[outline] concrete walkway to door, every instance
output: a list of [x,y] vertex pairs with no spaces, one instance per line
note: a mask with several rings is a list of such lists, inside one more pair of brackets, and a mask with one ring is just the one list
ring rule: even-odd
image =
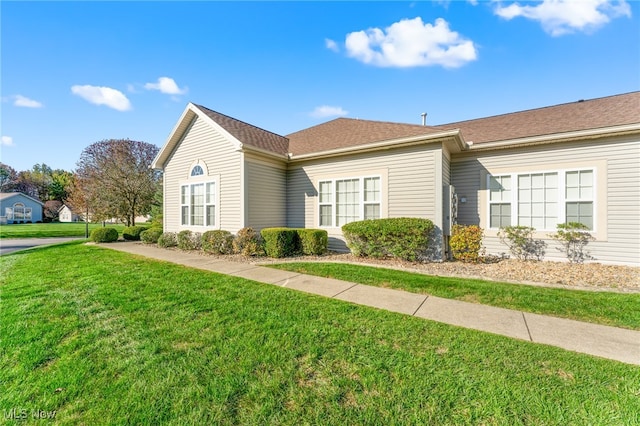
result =
[[313,276],[255,265],[205,257],[197,253],[169,250],[134,242],[119,242],[100,246],[133,254],[233,276],[350,302],[463,327],[554,346],[573,351],[633,364],[640,365],[640,331],[636,331],[535,314],[396,290]]

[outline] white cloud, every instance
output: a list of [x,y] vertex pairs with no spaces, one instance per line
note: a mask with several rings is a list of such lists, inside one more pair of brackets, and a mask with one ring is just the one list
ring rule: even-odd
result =
[[338,116],[345,116],[349,113],[341,107],[323,105],[315,108],[309,115],[315,118],[322,118]]
[[347,34],[345,43],[349,56],[368,64],[384,67],[402,67],[431,66],[438,65],[449,68],[460,67],[477,58],[476,49],[473,42],[462,37],[456,32],[450,30],[447,22],[443,18],[436,19],[435,24],[423,23],[422,18],[418,17],[413,19],[407,19],[394,23],[383,31],[378,28],[371,28],[365,31],[354,32]]
[[338,44],[333,40],[326,38],[325,40],[325,44],[326,48],[335,52],[338,52],[339,50]]
[[31,99],[21,95],[16,95],[12,98],[14,98],[14,104],[15,106],[31,108],[39,108],[44,107],[42,103]]
[[516,2],[504,7],[500,1],[494,11],[496,15],[508,20],[518,17],[522,17],[540,22],[545,32],[555,36],[581,31],[590,32],[608,23],[614,18],[621,16],[631,17],[631,7],[623,0],[546,0],[534,6],[528,5],[522,6]]
[[112,88],[106,87],[86,85],[75,85],[71,87],[72,93],[79,96],[91,103],[98,105],[105,105],[119,111],[126,111],[131,109],[131,104],[127,97],[120,91]]
[[166,77],[159,77],[157,83],[146,83],[144,86],[145,89],[150,90],[157,90],[164,94],[179,95],[184,94],[189,90],[186,88],[180,89],[176,83],[172,78]]
[[13,138],[9,136],[2,136],[1,138],[0,145],[5,146],[14,146]]

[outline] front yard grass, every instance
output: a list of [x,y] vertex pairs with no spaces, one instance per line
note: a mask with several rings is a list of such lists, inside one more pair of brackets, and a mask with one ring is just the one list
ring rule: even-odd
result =
[[263,265],[279,269],[319,276],[333,278],[367,285],[405,290],[411,292],[523,311],[566,318],[600,324],[640,330],[640,293],[621,293],[569,290],[554,288],[548,288],[463,278],[442,277],[389,269],[358,265],[335,263],[296,262],[270,265]]
[[246,280],[137,257],[96,246],[73,243],[6,255],[0,258],[0,372],[0,404],[6,416],[13,412],[55,411],[56,424],[434,424],[443,425],[474,424],[501,425],[533,424],[562,425],[611,424],[640,424],[640,368],[626,364],[352,304]]
[[[37,238],[60,237],[85,237],[85,222],[77,222],[75,223],[44,223],[22,224],[6,224],[0,225],[0,238]],[[121,233],[124,228],[124,224],[107,224],[106,226],[116,228]],[[100,223],[89,223],[89,231],[104,226]]]

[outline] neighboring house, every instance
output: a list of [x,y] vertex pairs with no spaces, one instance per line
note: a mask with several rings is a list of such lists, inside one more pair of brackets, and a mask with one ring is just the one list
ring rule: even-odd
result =
[[82,216],[73,212],[71,208],[67,205],[63,204],[58,211],[58,218],[59,222],[76,222],[83,221]]
[[6,224],[21,223],[33,223],[42,221],[44,204],[38,200],[22,193],[17,192],[11,193],[0,193],[0,223]]
[[478,224],[485,230],[484,244],[490,254],[508,251],[496,236],[499,227],[517,224],[536,227],[536,236],[548,241],[546,259],[562,260],[554,241],[547,238],[559,222],[578,221],[588,225],[596,239],[588,246],[593,256],[602,263],[640,264],[640,92],[625,94],[437,126],[429,126],[340,118],[283,137],[190,102],[152,165],[164,172],[164,227],[166,231],[222,229],[235,232],[248,225],[256,229],[281,226],[327,229],[332,249],[346,249],[340,227],[349,221],[390,217],[419,217],[431,219],[436,226],[437,258],[445,257],[451,218],[461,224]]

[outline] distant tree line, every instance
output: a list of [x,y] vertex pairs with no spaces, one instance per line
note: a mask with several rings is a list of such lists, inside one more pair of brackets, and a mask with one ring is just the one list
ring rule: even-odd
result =
[[124,139],[110,139],[94,143],[84,149],[77,164],[77,169],[73,171],[54,169],[43,163],[34,165],[31,170],[19,171],[4,163],[0,163],[0,192],[21,192],[44,203],[44,216],[47,221],[58,220],[58,212],[63,204],[67,204],[74,212],[87,217],[95,222],[116,218],[129,225],[135,225],[135,217],[161,211],[161,174],[151,169],[151,164],[158,151],[158,147],[149,143]]

